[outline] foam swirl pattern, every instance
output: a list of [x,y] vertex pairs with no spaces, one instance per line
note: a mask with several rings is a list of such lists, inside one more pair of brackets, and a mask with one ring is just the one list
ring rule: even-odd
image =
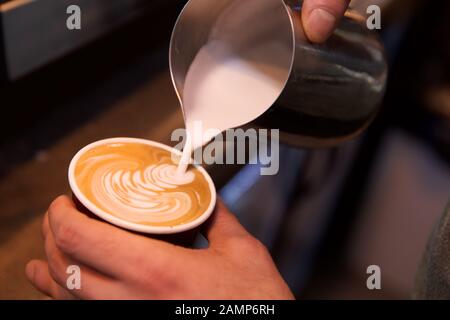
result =
[[148,145],[135,143],[120,143],[100,146],[90,150],[81,156],[76,165],[75,172],[77,184],[82,193],[95,205],[104,211],[110,214],[127,221],[143,224],[159,226],[172,226],[190,222],[206,211],[211,200],[208,182],[200,172],[192,167],[183,175],[177,175],[177,166],[172,163],[171,156],[168,151]]

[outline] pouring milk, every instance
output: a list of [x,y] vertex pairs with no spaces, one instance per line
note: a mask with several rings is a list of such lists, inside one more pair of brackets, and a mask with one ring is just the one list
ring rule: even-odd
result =
[[[182,101],[187,134],[186,144],[183,151],[183,155],[178,168],[178,173],[182,174],[186,171],[192,152],[208,142],[218,133],[251,122],[267,110],[278,98],[287,80],[288,65],[281,66],[270,61],[290,61],[291,52],[277,42],[264,42],[264,45],[253,47],[237,52],[232,50],[223,42],[212,40],[200,49],[189,69],[186,77],[183,97]],[[202,135],[194,134],[194,123],[201,123]]]

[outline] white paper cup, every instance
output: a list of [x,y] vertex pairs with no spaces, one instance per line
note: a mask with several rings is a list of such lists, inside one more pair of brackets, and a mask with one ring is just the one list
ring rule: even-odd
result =
[[110,138],[92,143],[83,148],[75,155],[71,161],[68,172],[68,178],[71,189],[73,193],[73,197],[79,210],[92,217],[92,215],[121,228],[132,231],[136,233],[149,235],[152,237],[158,238],[172,242],[184,244],[197,234],[200,226],[206,222],[213,212],[216,204],[216,190],[213,181],[205,169],[198,165],[194,165],[199,172],[203,175],[208,183],[211,194],[211,202],[205,212],[194,220],[185,224],[170,226],[153,226],[140,224],[124,220],[104,211],[91,202],[81,191],[77,184],[75,177],[75,168],[78,161],[81,156],[88,151],[99,146],[117,143],[132,143],[143,144],[163,149],[179,156],[183,154],[178,150],[160,143],[148,140],[133,138]]

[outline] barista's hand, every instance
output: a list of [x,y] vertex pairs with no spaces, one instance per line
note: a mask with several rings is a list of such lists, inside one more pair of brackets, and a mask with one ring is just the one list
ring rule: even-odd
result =
[[[28,278],[35,287],[44,293],[58,299],[80,298],[85,299],[292,299],[292,294],[278,272],[266,248],[246,231],[220,201],[212,220],[204,232],[211,245],[206,249],[188,249],[133,234],[96,220],[92,219],[77,211],[72,201],[66,197],[60,197],[52,203],[44,219],[43,228],[47,261],[32,261],[27,265],[26,272]],[[71,291],[66,288],[67,270],[68,265],[77,265],[81,267],[81,289]]]
[[350,0],[305,0],[302,9],[302,20],[304,29],[307,36],[310,41],[318,43],[324,42],[331,35],[340,19],[344,14],[349,4]]

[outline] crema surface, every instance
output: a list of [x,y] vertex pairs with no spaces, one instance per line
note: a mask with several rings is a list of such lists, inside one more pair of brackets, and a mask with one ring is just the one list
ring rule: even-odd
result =
[[141,224],[157,226],[174,226],[187,223],[202,215],[207,209],[211,201],[211,194],[208,182],[200,171],[192,166],[182,175],[177,174],[177,166],[172,161],[170,152],[160,148],[144,144],[134,143],[116,143],[99,146],[89,150],[80,157],[75,166],[75,178],[80,191],[97,207],[110,214],[124,220]]

